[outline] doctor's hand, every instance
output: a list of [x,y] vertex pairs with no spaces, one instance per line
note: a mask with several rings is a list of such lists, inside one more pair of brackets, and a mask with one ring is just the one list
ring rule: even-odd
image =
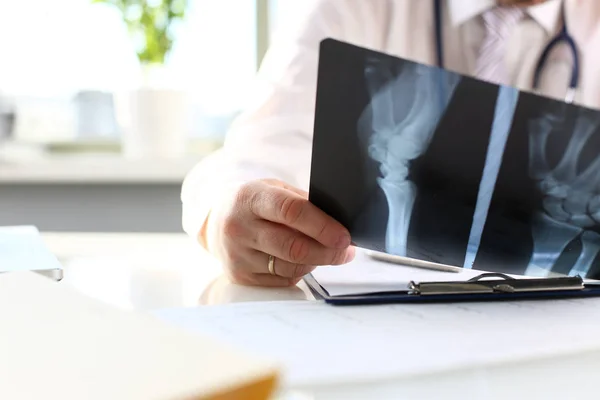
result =
[[[257,286],[284,287],[298,284],[303,276],[314,270],[316,266],[345,264],[354,258],[354,251],[349,233],[342,225],[309,202],[307,193],[282,182],[274,180],[258,180],[243,185],[229,192],[211,211],[205,227],[204,235],[206,248],[221,261],[229,277],[234,283]],[[270,269],[270,256],[274,256]]]

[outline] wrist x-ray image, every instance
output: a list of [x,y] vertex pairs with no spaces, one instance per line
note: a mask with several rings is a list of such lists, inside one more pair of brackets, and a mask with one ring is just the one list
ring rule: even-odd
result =
[[479,270],[543,277],[568,275],[600,280],[600,112],[486,82],[333,40],[327,39],[321,43],[309,200],[350,229],[355,246],[418,259]]

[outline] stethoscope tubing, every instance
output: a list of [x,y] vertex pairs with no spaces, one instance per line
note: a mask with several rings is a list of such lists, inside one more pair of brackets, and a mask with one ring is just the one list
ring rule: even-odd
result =
[[[579,85],[580,73],[580,58],[576,42],[570,34],[567,24],[564,0],[561,8],[562,20],[562,26],[559,32],[547,45],[543,50],[537,63],[534,72],[532,87],[534,91],[538,90],[543,70],[553,49],[564,42],[570,49],[573,61],[573,66],[568,89],[565,98],[565,102],[572,103],[574,99]],[[444,68],[444,53],[442,23],[442,0],[434,0],[434,15],[436,50],[436,58],[437,64],[440,68]]]

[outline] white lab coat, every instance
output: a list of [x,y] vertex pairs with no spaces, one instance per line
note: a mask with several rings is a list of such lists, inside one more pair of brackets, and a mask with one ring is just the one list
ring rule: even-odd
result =
[[[309,184],[313,121],[317,75],[319,42],[324,38],[330,37],[431,65],[435,65],[435,47],[433,21],[433,0],[317,0],[306,15],[299,16],[297,23],[277,34],[258,74],[251,104],[235,122],[229,131],[223,148],[203,160],[187,176],[182,189],[183,229],[193,237],[197,236],[211,207],[227,187],[246,181],[263,178],[276,178],[308,191]],[[506,46],[506,63],[510,78],[506,83],[524,90],[531,89],[533,72],[541,51],[561,26],[560,0],[551,0],[528,9],[529,17],[518,25]],[[447,0],[445,4],[444,33],[446,68],[469,76],[474,69],[478,49],[484,34],[479,14],[495,4],[495,0]],[[600,108],[600,1],[582,0],[566,0],[568,26],[580,49],[582,58],[580,86],[575,102]],[[542,92],[548,96],[564,98],[572,67],[570,53],[560,48],[545,66],[541,84]]]

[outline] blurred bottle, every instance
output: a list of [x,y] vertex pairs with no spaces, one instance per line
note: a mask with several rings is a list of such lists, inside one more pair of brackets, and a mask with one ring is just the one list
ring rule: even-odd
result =
[[116,121],[114,101],[113,95],[110,93],[98,91],[87,90],[77,93],[74,100],[75,104],[76,124],[76,131],[77,139],[97,139],[114,138],[118,136],[119,132],[118,125]]

